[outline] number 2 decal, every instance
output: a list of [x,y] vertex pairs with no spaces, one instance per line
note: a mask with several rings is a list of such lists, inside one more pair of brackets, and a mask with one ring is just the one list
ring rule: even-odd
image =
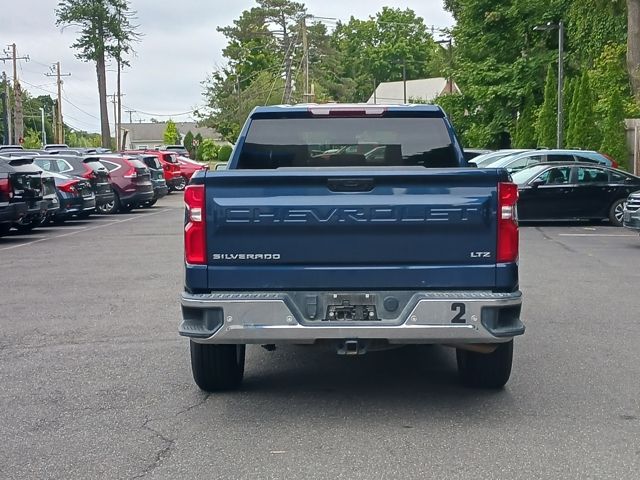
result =
[[466,305],[463,303],[452,303],[451,308],[452,312],[457,312],[456,316],[452,319],[451,323],[458,323],[462,324],[466,323],[466,318],[465,320],[464,316],[466,312]]

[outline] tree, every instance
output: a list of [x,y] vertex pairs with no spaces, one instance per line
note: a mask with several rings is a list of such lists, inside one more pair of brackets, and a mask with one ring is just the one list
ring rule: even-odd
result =
[[205,162],[209,162],[217,159],[219,152],[219,148],[212,139],[204,139],[200,147],[200,154],[201,160]]
[[183,142],[184,147],[187,149],[191,158],[195,158],[195,151],[193,141],[194,143],[194,137],[191,131],[188,131],[185,135]]
[[557,94],[557,85],[556,78],[553,67],[550,65],[547,72],[544,93],[544,100],[537,119],[536,128],[536,133],[538,146],[552,148],[556,147],[557,137],[557,105],[558,101]]
[[168,145],[174,145],[179,143],[180,139],[180,135],[178,131],[175,123],[170,119],[169,119],[166,125],[166,127],[163,135],[164,143]]
[[338,78],[349,78],[355,82],[355,90],[350,98],[344,99],[350,101],[365,101],[372,95],[374,83],[403,80],[403,68],[408,79],[428,78],[441,73],[435,69],[437,62],[437,53],[440,48],[434,41],[430,31],[422,18],[417,16],[413,10],[384,7],[380,12],[366,20],[360,20],[352,17],[347,24],[339,23],[333,34],[333,44],[339,53],[338,66],[336,74]]
[[224,84],[232,80],[221,75],[213,75],[205,85],[206,91],[205,95],[208,99],[208,105],[212,112],[209,118],[205,119],[204,123],[213,127],[226,139],[232,142],[236,140],[241,128],[250,112],[257,106],[262,105],[276,104],[281,102],[284,80],[280,78],[274,78],[267,72],[262,72],[254,78],[252,82],[239,96],[230,91]]
[[585,73],[580,81],[579,92],[575,109],[575,116],[572,135],[572,139],[575,147],[585,149],[597,149],[601,144],[600,133],[597,128],[593,108],[593,101],[588,72]]
[[102,146],[106,148],[110,148],[111,140],[107,106],[106,62],[109,57],[115,58],[118,62],[122,61],[122,55],[128,52],[130,42],[134,37],[130,23],[123,22],[122,13],[129,12],[128,2],[123,0],[60,0],[56,12],[57,17],[56,25],[65,27],[70,26],[77,26],[80,30],[79,35],[72,47],[78,51],[76,57],[82,60],[95,62],[99,95],[101,124]]
[[202,161],[202,152],[203,138],[201,134],[197,133],[195,137],[194,141],[196,145],[196,157],[195,157],[198,161]]
[[536,148],[537,144],[535,125],[536,124],[535,113],[535,106],[530,98],[525,101],[525,102],[522,110],[516,124],[515,134],[513,140],[513,146],[517,148],[530,149]]
[[627,168],[629,153],[626,138],[625,113],[621,95],[615,90],[611,95],[607,107],[607,115],[603,127],[603,140],[599,150],[615,159],[623,168]]
[[28,128],[24,138],[24,142],[23,147],[29,149],[35,149],[40,148],[43,144],[40,136],[37,131]]

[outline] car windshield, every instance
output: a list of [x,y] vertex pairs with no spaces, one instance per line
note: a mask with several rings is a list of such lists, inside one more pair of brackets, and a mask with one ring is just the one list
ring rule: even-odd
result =
[[512,176],[513,182],[519,185],[522,185],[526,183],[532,178],[536,176],[544,170],[547,166],[542,165],[538,165],[513,173]]
[[239,169],[270,169],[284,167],[377,166],[421,166],[429,168],[459,167],[459,161],[449,132],[443,118],[349,118],[331,117],[327,118],[312,118],[254,119],[251,123],[238,165]]
[[478,167],[486,167],[503,158],[509,156],[514,155],[514,152],[510,151],[499,151],[497,152],[493,152],[477,156],[473,161]]

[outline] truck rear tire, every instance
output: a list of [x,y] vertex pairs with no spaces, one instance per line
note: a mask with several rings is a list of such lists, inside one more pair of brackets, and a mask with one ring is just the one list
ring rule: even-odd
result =
[[192,371],[194,379],[199,388],[208,392],[237,389],[241,385],[244,373],[245,355],[245,345],[219,345],[201,344],[191,341],[190,346]]
[[461,380],[464,385],[469,387],[493,389],[501,389],[508,381],[511,373],[513,354],[513,340],[506,343],[499,344],[494,352],[487,354],[479,353],[458,349],[456,351],[458,370]]

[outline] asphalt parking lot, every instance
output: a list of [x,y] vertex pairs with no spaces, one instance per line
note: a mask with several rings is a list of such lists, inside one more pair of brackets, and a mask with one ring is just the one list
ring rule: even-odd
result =
[[434,347],[414,347],[347,358],[303,347],[282,348],[270,353],[258,347],[249,347],[244,388],[238,393],[203,395],[192,382],[187,341],[177,336],[182,270],[182,197],[174,194],[160,201],[156,208],[40,230],[29,236],[0,238],[1,305],[0,368],[0,478],[16,479],[157,478],[334,478],[357,479],[392,478],[487,478],[637,479],[640,471],[640,305],[640,236],[604,225],[524,226],[521,235],[521,287],[526,295],[524,317],[528,331],[516,344],[514,371],[505,391],[493,392],[467,390],[458,385],[453,351]]

